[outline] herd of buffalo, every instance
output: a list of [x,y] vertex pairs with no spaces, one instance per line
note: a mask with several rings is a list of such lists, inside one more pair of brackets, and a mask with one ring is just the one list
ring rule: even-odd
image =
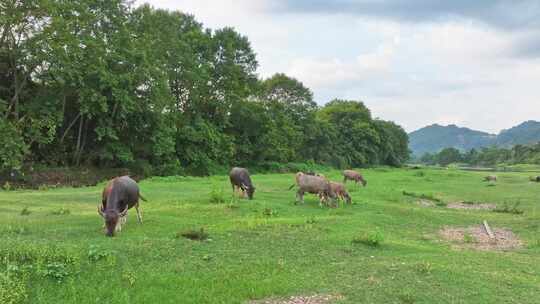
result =
[[[142,215],[139,204],[139,199],[146,201],[142,196],[136,182],[128,176],[123,176],[115,178],[108,182],[103,191],[102,196],[102,202],[98,209],[98,214],[104,218],[105,235],[113,237],[115,232],[121,231],[121,227],[127,220],[127,212],[134,206],[137,214],[138,223],[142,223]],[[367,183],[360,173],[352,170],[344,170],[343,173],[344,178],[343,183],[334,182],[327,179],[324,175],[312,172],[298,172],[295,177],[296,183],[292,185],[289,190],[296,186],[298,189],[296,195],[297,200],[303,203],[303,197],[305,193],[318,194],[320,205],[330,206],[330,199],[335,206],[337,198],[351,204],[351,198],[344,185],[349,180],[360,183],[365,187]],[[229,176],[233,192],[234,193],[241,190],[243,196],[253,199],[255,188],[252,182],[248,170],[244,168],[234,167],[230,172]]]

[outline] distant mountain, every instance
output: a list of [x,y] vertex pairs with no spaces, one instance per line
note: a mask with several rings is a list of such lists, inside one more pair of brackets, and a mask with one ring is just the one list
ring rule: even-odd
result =
[[540,141],[540,122],[530,120],[523,123],[519,125],[506,130],[501,131],[497,138],[496,145],[501,146],[508,147],[513,146],[518,144],[522,144],[535,143]]
[[454,125],[442,126],[437,124],[431,125],[409,133],[409,146],[415,156],[419,156],[427,152],[434,153],[448,147],[453,147],[463,151],[469,150],[473,148],[479,148],[494,145],[508,147],[518,144],[527,144],[540,142],[540,122],[536,121],[527,121],[517,126],[502,131],[497,135],[461,127]]

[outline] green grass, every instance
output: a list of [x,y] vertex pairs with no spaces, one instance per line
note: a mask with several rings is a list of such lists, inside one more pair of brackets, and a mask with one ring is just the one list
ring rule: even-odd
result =
[[[102,232],[102,221],[96,211],[103,184],[94,187],[0,192],[0,302],[53,303],[244,303],[250,299],[301,294],[330,293],[344,295],[343,303],[540,303],[540,184],[529,182],[527,173],[498,173],[497,187],[488,187],[481,181],[486,172],[426,169],[419,175],[415,170],[378,168],[361,171],[368,181],[367,188],[347,183],[353,201],[352,205],[340,204],[340,208],[320,208],[315,195],[306,195],[304,204],[295,204],[295,192],[286,190],[294,181],[293,174],[254,175],[252,179],[257,189],[253,200],[232,198],[232,191],[226,175],[207,178],[183,177],[151,178],[139,183],[147,202],[142,202],[144,224],[138,225],[134,210],[129,211],[129,220],[117,237],[107,239]],[[525,243],[524,248],[513,252],[484,252],[469,250],[454,250],[439,238],[437,231],[444,226],[466,226],[479,224],[486,219],[492,227],[510,227]],[[424,207],[416,204],[417,198],[403,192],[429,195],[444,202],[465,201],[502,203],[519,201],[523,214],[498,213],[487,210],[457,210],[440,207]],[[181,235],[189,232],[205,234],[203,240],[192,240]],[[332,180],[341,180],[339,171],[324,172]]]

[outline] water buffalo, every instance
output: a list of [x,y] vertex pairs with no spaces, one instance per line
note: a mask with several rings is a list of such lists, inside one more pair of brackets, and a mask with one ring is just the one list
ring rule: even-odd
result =
[[493,175],[488,175],[490,176],[485,176],[484,179],[484,181],[493,182],[497,181],[497,177]]
[[540,176],[532,176],[531,178],[530,176],[530,181],[536,182],[540,182]]
[[235,167],[231,169],[229,176],[231,184],[232,185],[233,193],[235,193],[237,187],[247,194],[250,200],[253,199],[253,195],[255,191],[255,188],[252,183],[248,170],[244,168]]
[[106,235],[112,237],[116,231],[121,231],[121,227],[122,223],[125,223],[128,209],[135,207],[139,223],[142,223],[142,216],[139,207],[139,198],[146,201],[141,195],[137,183],[128,176],[120,176],[122,177],[117,177],[108,182],[102,193],[102,205],[98,207],[98,213],[104,218],[106,230]]
[[361,182],[363,186],[366,186],[367,185],[367,181],[363,178],[361,174],[355,171],[351,170],[344,170],[343,173],[344,179],[343,183],[345,183],[348,181],[346,180],[351,180],[355,181],[355,183]]
[[352,201],[351,198],[344,185],[340,183],[334,182],[330,182],[330,185],[332,190],[336,195],[338,197],[342,200],[344,200],[347,204],[351,204]]
[[[330,183],[326,178],[319,176],[309,175],[302,172],[298,172],[295,177],[298,188],[297,195],[297,199],[302,203],[304,202],[303,197],[305,192],[319,195],[320,204],[322,207],[323,202],[328,206],[328,197],[335,201],[336,195],[332,190]],[[294,183],[293,185],[288,189],[292,189],[294,187]]]

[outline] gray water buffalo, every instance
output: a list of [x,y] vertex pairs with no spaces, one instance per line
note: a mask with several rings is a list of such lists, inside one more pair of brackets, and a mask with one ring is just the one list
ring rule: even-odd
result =
[[344,179],[343,183],[345,183],[348,181],[346,180],[351,180],[355,181],[355,183],[361,182],[363,186],[366,186],[367,185],[367,181],[363,178],[361,174],[355,171],[351,170],[344,170],[343,173]]
[[249,200],[253,199],[253,195],[255,191],[255,188],[252,183],[248,170],[244,168],[235,167],[231,169],[229,176],[231,184],[232,185],[233,193],[235,193],[237,188],[241,189],[243,193],[247,193]]
[[[319,195],[320,206],[322,206],[323,202],[328,206],[328,197],[334,201],[336,200],[336,194],[332,190],[330,183],[326,178],[319,176],[309,175],[302,172],[298,172],[295,177],[296,181],[296,186],[298,186],[297,196],[297,201],[304,202],[303,197],[305,192]],[[295,185],[294,184],[288,189],[292,189]]]
[[492,182],[496,182],[497,181],[497,177],[493,175],[488,175],[490,176],[485,176],[484,179],[484,181]]
[[125,223],[128,209],[135,207],[139,223],[142,223],[142,215],[139,206],[139,198],[146,201],[141,195],[137,183],[128,176],[121,176],[113,179],[107,184],[102,193],[102,202],[101,206],[98,206],[98,213],[104,218],[105,224],[105,232],[107,236],[114,236],[115,231],[121,231],[121,227],[122,223]]
[[340,183],[336,182],[330,182],[330,185],[332,190],[336,195],[336,196],[342,200],[344,200],[347,204],[351,204],[352,202],[351,198],[344,185]]

